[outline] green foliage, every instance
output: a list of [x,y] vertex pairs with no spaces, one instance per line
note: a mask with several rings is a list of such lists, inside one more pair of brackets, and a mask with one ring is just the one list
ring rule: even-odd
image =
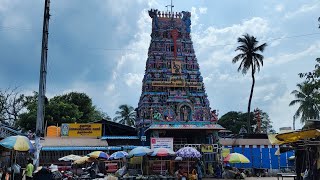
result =
[[[218,122],[218,124],[222,125],[224,127],[228,130],[232,131],[234,134],[238,134],[241,128],[242,127],[246,127],[247,123],[247,119],[248,115],[247,113],[238,112],[234,111],[230,111],[222,116],[221,117]],[[273,131],[270,119],[267,113],[260,110],[262,126],[261,127],[262,133],[266,133],[273,132]],[[257,125],[257,121],[254,117],[254,115],[252,111],[250,114],[250,118],[251,123],[250,124],[251,132],[256,132],[254,131]]]
[[[56,96],[50,99],[46,99],[45,104],[45,115],[44,119],[47,125],[59,125],[62,123],[71,123],[75,122],[80,123],[85,123],[100,120],[103,118],[108,119],[108,115],[102,112],[92,105],[92,99],[84,93],[71,92],[63,95]],[[36,125],[37,103],[37,95],[35,91],[33,96],[26,96],[24,100],[24,105],[27,111],[21,114],[19,117],[18,126],[25,130],[35,130]]]
[[114,119],[114,121],[118,122],[122,124],[125,124],[129,126],[134,126],[135,122],[136,112],[135,112],[133,107],[128,105],[120,105],[119,107],[120,111],[116,111],[116,115],[117,115]]
[[[241,44],[236,49],[236,51],[240,51],[240,54],[236,55],[232,60],[232,63],[236,63],[240,60],[240,64],[237,70],[242,72],[242,74],[246,74],[251,68],[252,84],[249,99],[247,113],[248,116],[247,121],[248,125],[246,126],[250,127],[250,118],[251,120],[250,113],[251,104],[253,93],[253,91],[255,83],[255,78],[254,76],[256,71],[260,71],[260,66],[263,66],[263,59],[264,59],[263,55],[259,54],[259,52],[263,52],[267,44],[265,43],[258,45],[258,42],[255,37],[248,34],[243,35],[243,37],[239,37],[237,42]],[[249,128],[249,132],[251,132],[251,128]]]
[[305,120],[312,119],[318,119],[319,117],[319,108],[320,110],[319,103],[319,90],[314,88],[314,84],[312,84],[308,82],[305,82],[301,84],[297,84],[298,90],[294,90],[290,93],[295,96],[295,99],[290,102],[289,106],[292,106],[298,104],[299,106],[294,116],[297,118],[301,117],[300,118],[301,123],[303,123],[307,121]]

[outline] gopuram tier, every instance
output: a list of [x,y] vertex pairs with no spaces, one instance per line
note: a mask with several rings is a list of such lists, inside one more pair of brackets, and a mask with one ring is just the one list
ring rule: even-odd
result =
[[149,15],[152,19],[152,27],[151,40],[148,52],[148,58],[146,64],[145,73],[142,85],[142,93],[138,104],[136,125],[139,127],[149,127],[154,124],[167,124],[171,123],[196,124],[215,124],[217,117],[214,111],[210,111],[210,106],[201,74],[199,65],[197,61],[190,34],[191,30],[191,13],[183,11],[178,13],[162,12],[151,8]]

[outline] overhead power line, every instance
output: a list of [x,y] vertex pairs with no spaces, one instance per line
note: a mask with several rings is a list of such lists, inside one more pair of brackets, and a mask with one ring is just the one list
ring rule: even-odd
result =
[[[84,46],[84,47],[72,45],[77,43],[69,42],[64,42],[66,41],[62,42],[62,47],[68,47],[66,48],[73,47],[82,48],[90,50],[112,51],[145,51],[148,49],[141,49],[123,48],[112,48],[96,47],[92,47]],[[310,33],[294,35],[290,36],[286,36],[271,38],[266,40],[267,43],[270,43],[277,40],[285,39],[289,39],[305,37],[311,36],[320,35],[320,33],[318,32],[316,33]],[[25,27],[21,27],[5,26],[0,26],[0,31],[5,30],[15,30],[30,31],[35,29]],[[233,45],[237,45],[239,43],[229,43],[225,44],[218,44],[208,45],[208,47],[221,47]],[[58,41],[54,41],[58,44],[60,42]]]

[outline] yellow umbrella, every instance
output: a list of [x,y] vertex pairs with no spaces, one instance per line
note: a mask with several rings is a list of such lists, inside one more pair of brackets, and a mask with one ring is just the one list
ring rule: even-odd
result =
[[241,154],[237,153],[232,153],[228,155],[227,155],[224,160],[224,162],[235,163],[250,163],[250,160],[248,158]]
[[87,162],[93,162],[94,160],[95,159],[85,156],[82,157],[72,163],[75,164],[83,164]]

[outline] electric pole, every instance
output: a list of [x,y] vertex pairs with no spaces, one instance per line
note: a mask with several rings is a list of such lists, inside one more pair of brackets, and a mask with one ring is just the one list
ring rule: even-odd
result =
[[39,159],[41,148],[40,139],[42,135],[43,137],[44,131],[43,133],[44,127],[43,128],[44,122],[44,113],[45,108],[44,106],[45,100],[46,82],[47,66],[47,62],[48,40],[48,36],[49,24],[50,12],[49,14],[50,6],[50,0],[45,0],[44,13],[43,30],[42,35],[42,39],[41,60],[40,71],[39,90],[38,94],[37,115],[36,127],[35,140],[36,148],[35,157],[35,161],[34,163],[37,168],[39,165]]

